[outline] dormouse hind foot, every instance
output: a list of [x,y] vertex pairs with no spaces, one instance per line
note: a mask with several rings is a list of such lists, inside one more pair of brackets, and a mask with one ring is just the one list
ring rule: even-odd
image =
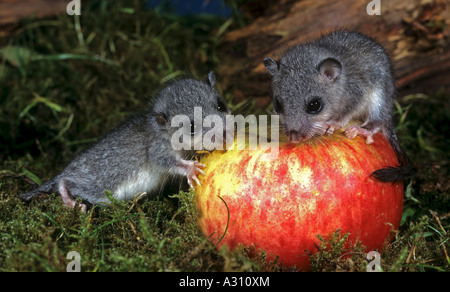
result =
[[366,129],[359,126],[354,125],[347,127],[344,132],[347,137],[347,138],[352,139],[356,137],[358,135],[360,135],[366,138],[366,144],[371,144],[374,142],[373,137],[374,134],[378,132],[379,129],[369,130]]
[[[66,183],[64,179],[62,179],[59,185],[59,192],[62,198],[64,205],[68,206],[74,209],[77,203],[72,197],[69,192],[68,187],[67,189]],[[80,210],[84,213],[88,212],[87,211],[87,206],[84,204],[79,204]]]

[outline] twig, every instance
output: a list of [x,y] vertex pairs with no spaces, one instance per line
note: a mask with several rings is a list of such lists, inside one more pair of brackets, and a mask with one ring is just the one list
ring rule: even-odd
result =
[[218,196],[219,199],[223,201],[227,209],[228,218],[227,219],[227,224],[224,232],[222,236],[219,241],[218,241],[214,247],[215,249],[218,245],[222,240],[225,236],[227,232],[229,226],[230,216],[230,211],[228,206],[224,199],[222,197]]
[[[431,210],[430,211],[430,212],[437,222],[444,234],[447,234],[447,232],[442,225],[438,216],[437,217],[437,213]],[[446,248],[445,244],[442,244],[442,245],[447,262],[450,264],[450,258],[446,249]]]

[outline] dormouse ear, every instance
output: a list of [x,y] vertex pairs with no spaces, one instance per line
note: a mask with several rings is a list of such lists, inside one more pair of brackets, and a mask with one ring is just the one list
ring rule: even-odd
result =
[[208,74],[206,82],[212,87],[214,87],[216,80],[216,79],[215,75],[213,71],[210,71]]
[[270,73],[273,75],[277,74],[279,70],[279,66],[278,62],[273,59],[269,57],[266,57],[263,62],[264,64],[264,65],[268,71]]
[[322,61],[318,66],[318,70],[323,78],[326,82],[333,82],[341,75],[342,71],[342,67],[340,63],[340,62],[333,58],[327,58]]

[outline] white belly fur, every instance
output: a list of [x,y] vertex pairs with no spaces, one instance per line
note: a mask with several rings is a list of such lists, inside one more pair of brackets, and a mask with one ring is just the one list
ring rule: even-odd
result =
[[381,118],[379,115],[383,106],[384,106],[385,101],[384,99],[382,90],[380,89],[375,88],[370,92],[368,97],[364,97],[368,102],[368,104],[364,106],[371,110],[368,113],[368,118],[363,125],[363,126],[367,123],[374,120],[378,120]]
[[134,174],[129,180],[122,182],[114,192],[114,194],[117,200],[131,200],[137,194],[145,192],[150,193],[160,188],[163,181],[163,173],[153,169],[141,169]]

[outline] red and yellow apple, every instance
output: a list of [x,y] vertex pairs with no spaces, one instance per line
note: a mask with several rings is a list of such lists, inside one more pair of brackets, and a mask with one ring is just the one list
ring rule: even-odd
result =
[[280,144],[278,158],[272,161],[264,161],[260,158],[269,150],[230,150],[226,152],[215,151],[201,160],[206,166],[204,175],[200,177],[201,185],[196,188],[196,203],[200,213],[199,224],[202,231],[214,244],[219,243],[218,248],[225,244],[230,250],[241,244],[264,250],[270,258],[277,257],[282,264],[289,266],[296,266],[301,269],[309,269],[309,260],[306,251],[313,253],[317,251],[313,243],[319,243],[317,235],[327,236],[340,228],[342,234],[349,234],[349,242],[361,241],[367,252],[376,249],[380,250],[393,230],[398,228],[401,219],[403,200],[403,184],[382,183],[370,176],[373,171],[388,166],[396,166],[398,162],[390,144],[381,134],[374,135],[374,144],[367,145],[360,136],[350,140],[341,134],[316,138],[299,144],[284,143]]

